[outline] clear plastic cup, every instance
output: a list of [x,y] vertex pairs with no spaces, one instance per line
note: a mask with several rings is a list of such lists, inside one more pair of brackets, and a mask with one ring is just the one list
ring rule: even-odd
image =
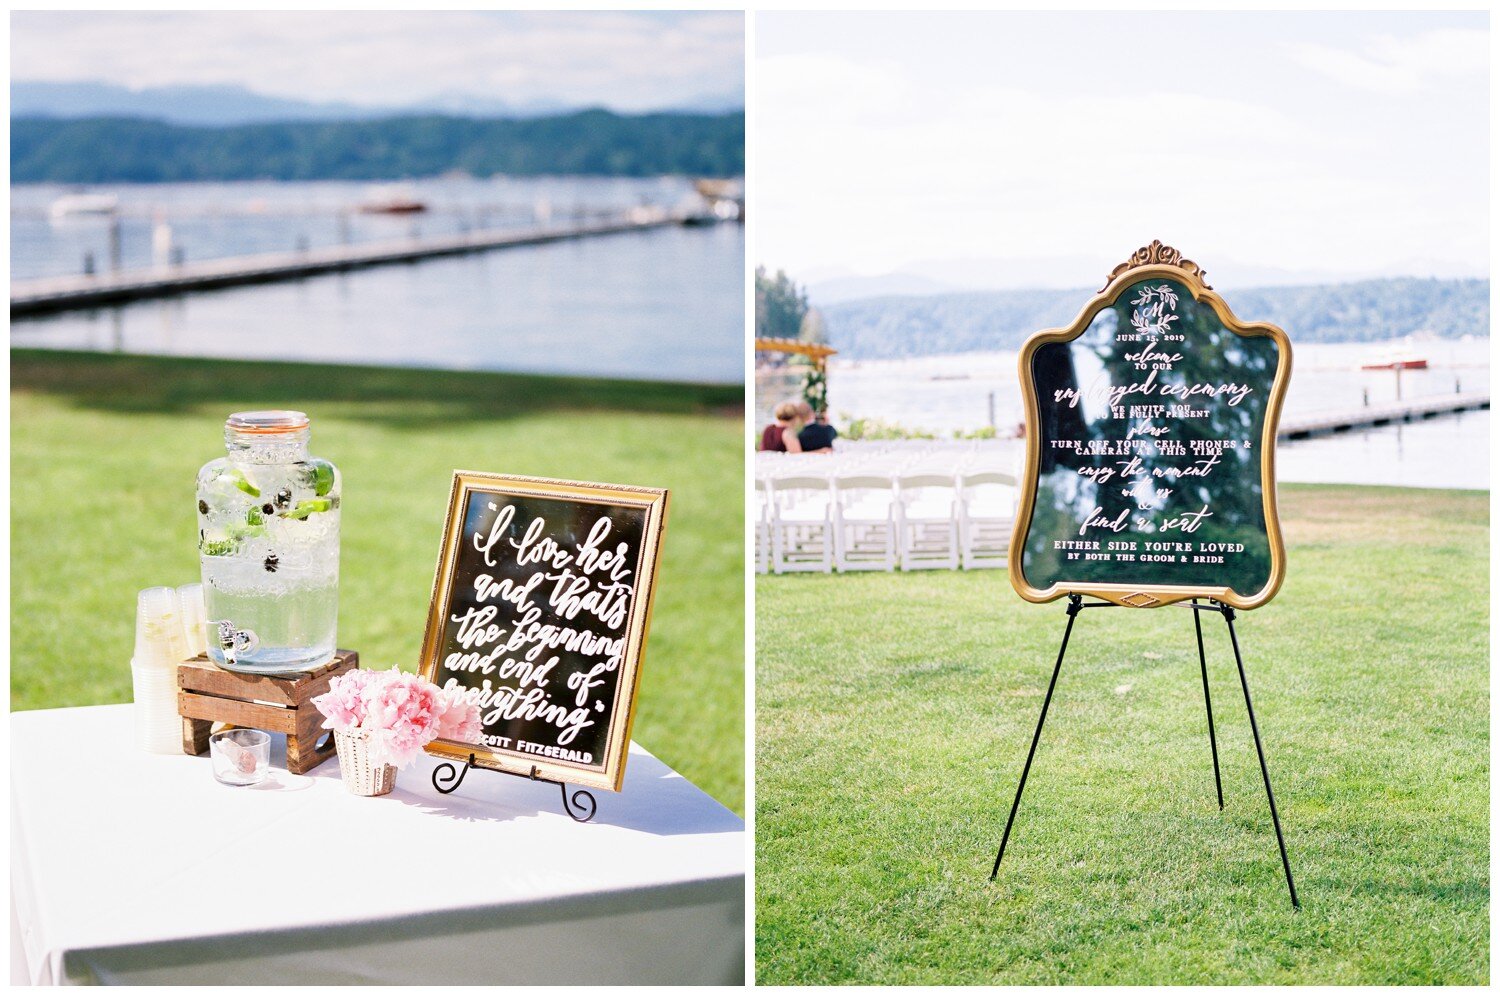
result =
[[180,617],[180,603],[177,593],[171,587],[153,587],[141,591],[138,596],[135,659],[137,665],[145,667],[152,666],[175,669],[176,665],[190,656]]
[[210,739],[210,751],[214,776],[222,783],[234,786],[246,786],[256,784],[265,779],[269,769],[269,733],[251,729],[228,729],[212,735]]
[[205,626],[206,616],[202,583],[194,583],[179,587],[176,591],[179,604],[179,614],[186,646],[186,652],[188,659],[206,653],[207,641]]
[[175,670],[151,666],[142,667],[133,659],[132,666],[135,729],[137,746],[143,751],[161,754],[177,754],[182,752],[182,726],[177,707],[177,686]]

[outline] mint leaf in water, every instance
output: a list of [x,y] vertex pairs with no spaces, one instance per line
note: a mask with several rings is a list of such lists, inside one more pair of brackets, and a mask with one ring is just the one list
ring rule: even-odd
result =
[[217,539],[205,539],[200,542],[200,550],[204,555],[213,557],[230,556],[236,551],[237,541],[229,538]]

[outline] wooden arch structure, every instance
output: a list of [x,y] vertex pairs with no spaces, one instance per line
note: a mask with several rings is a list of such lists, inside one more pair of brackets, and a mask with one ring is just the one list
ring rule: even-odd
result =
[[760,352],[773,352],[797,354],[809,357],[820,372],[826,372],[827,358],[838,353],[835,349],[826,345],[804,342],[800,340],[779,338],[759,338],[755,338],[755,351]]

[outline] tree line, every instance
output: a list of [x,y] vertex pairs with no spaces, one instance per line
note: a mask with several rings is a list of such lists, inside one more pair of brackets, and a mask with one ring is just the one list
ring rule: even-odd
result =
[[603,109],[528,119],[479,119],[437,115],[407,116],[373,120],[281,123],[226,126],[188,126],[138,118],[104,117],[76,119],[22,118],[11,121],[12,182],[96,183],[255,180],[381,180],[426,177],[459,171],[476,176],[589,175],[641,177],[654,175],[737,176],[744,173],[744,118],[741,112],[719,114],[673,113],[622,115]]
[[[867,298],[824,307],[829,339],[844,359],[880,359],[987,350],[1015,350],[1034,331],[1068,325],[1092,294],[1092,289],[1003,291]],[[1269,322],[1284,328],[1295,342],[1377,342],[1418,334],[1441,338],[1489,335],[1489,280],[1478,279],[1389,278],[1335,284],[1238,290],[1225,295],[1236,315],[1243,321]]]

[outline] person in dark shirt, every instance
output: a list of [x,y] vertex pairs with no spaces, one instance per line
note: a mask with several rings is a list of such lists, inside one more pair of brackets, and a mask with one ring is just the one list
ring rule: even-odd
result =
[[810,405],[803,401],[802,406],[805,410],[801,416],[808,421],[797,435],[803,452],[832,452],[835,438],[839,435],[837,430],[826,422],[826,412],[814,413]]

